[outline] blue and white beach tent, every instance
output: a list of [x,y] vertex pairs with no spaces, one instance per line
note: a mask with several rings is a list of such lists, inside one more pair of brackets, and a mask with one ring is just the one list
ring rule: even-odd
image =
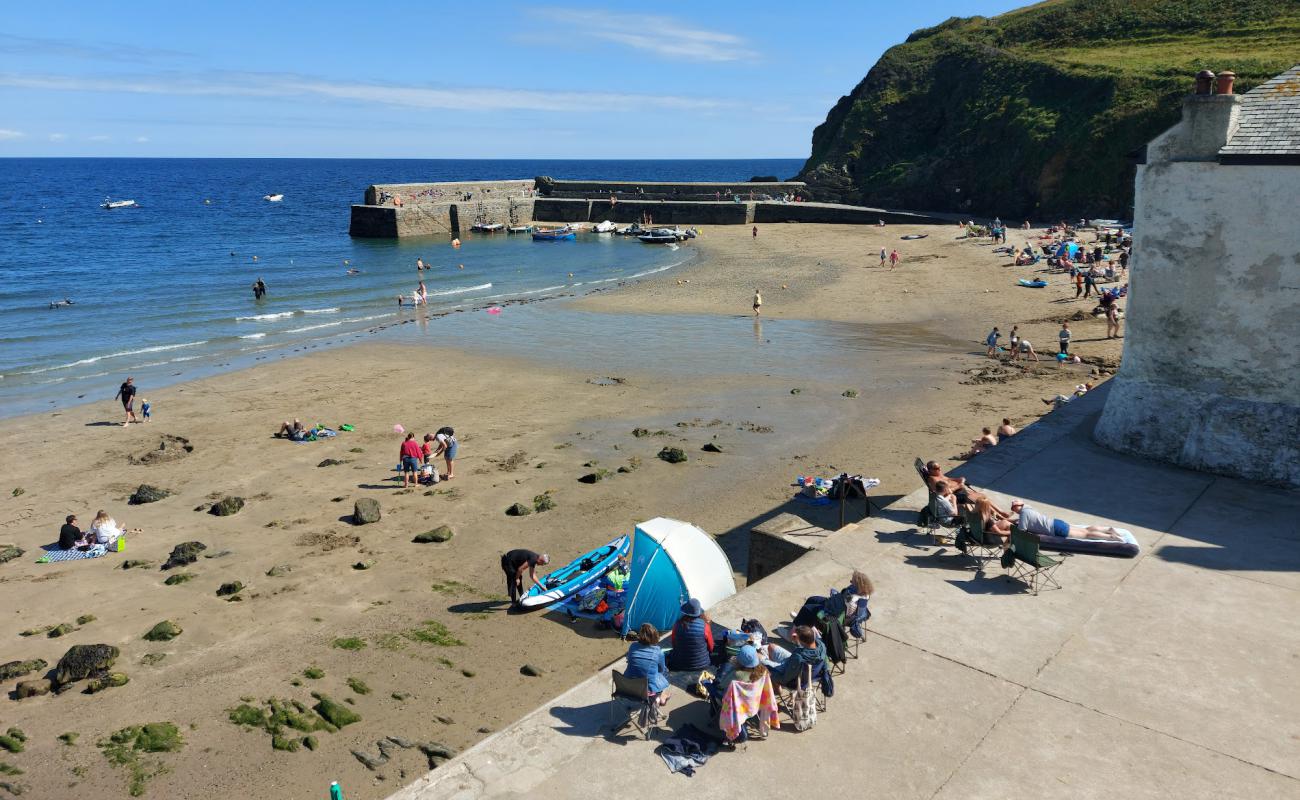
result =
[[714,538],[699,528],[686,522],[660,517],[638,524],[633,537],[630,576],[626,586],[627,602],[623,633],[636,629],[647,621],[663,632],[671,628],[681,614],[680,605],[693,596],[707,609],[736,593],[731,563]]

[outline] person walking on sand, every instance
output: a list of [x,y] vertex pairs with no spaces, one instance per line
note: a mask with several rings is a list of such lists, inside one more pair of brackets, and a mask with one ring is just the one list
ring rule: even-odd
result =
[[506,552],[501,557],[500,563],[505,576],[508,596],[512,608],[521,608],[520,600],[525,593],[523,573],[527,569],[529,580],[535,585],[541,585],[535,572],[537,566],[544,566],[550,563],[549,557],[546,553],[539,554],[533,551],[520,548]]
[[757,226],[753,226],[752,231],[752,238],[756,239],[758,232]]
[[458,453],[458,442],[453,428],[449,426],[444,426],[437,431],[434,437],[435,447],[430,457],[435,458],[440,455],[444,457],[447,469],[445,480],[454,479],[454,463]]
[[422,459],[420,444],[416,442],[414,433],[407,433],[405,438],[400,447],[399,455],[402,470],[403,488],[407,488],[413,483],[418,484],[418,475]]
[[888,258],[888,253],[885,247],[882,246],[879,253],[880,259],[880,267],[884,267]]
[[1068,354],[1068,348],[1072,334],[1068,326],[1068,321],[1063,321],[1062,326],[1058,334],[1059,347],[1058,352],[1062,354]]
[[900,260],[900,255],[897,249],[893,249],[890,253],[889,258],[891,271],[893,271],[897,266]]
[[986,338],[987,352],[987,357],[996,357],[998,349],[998,341],[1001,336],[999,329],[995,326]]
[[1013,325],[1009,337],[1010,352],[1012,360],[1016,360],[1018,356],[1018,352],[1020,337],[1018,330],[1018,325]]
[[138,422],[133,407],[134,399],[137,389],[134,384],[132,377],[128,377],[120,387],[114,399],[120,399],[124,409],[126,417],[123,427],[127,427],[132,422]]
[[755,317],[760,316],[761,312],[762,300],[761,294],[757,288],[754,291],[753,303],[752,305]]

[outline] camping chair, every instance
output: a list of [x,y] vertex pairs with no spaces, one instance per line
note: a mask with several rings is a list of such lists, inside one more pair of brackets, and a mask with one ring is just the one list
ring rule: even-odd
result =
[[940,544],[940,531],[946,529],[956,531],[960,529],[963,523],[960,515],[951,517],[945,516],[939,506],[937,493],[929,492],[929,503],[925,526],[933,544]]
[[647,678],[630,678],[615,669],[611,674],[612,678],[612,686],[610,706],[610,720],[611,728],[615,733],[631,723],[648,741],[651,729],[658,727],[660,720],[660,711],[657,701],[657,696],[649,694]]
[[966,554],[975,559],[981,569],[987,561],[1000,558],[1003,552],[1003,543],[997,535],[984,529],[983,519],[977,511],[963,508],[961,513],[965,525],[958,537],[958,547]]
[[1044,584],[1060,589],[1060,585],[1054,576],[1054,572],[1063,562],[1063,558],[1053,558],[1041,552],[1038,537],[1023,530],[1013,524],[1011,532],[1011,546],[1014,556],[1009,577],[1021,580],[1028,584],[1033,594],[1037,595]]
[[[779,714],[779,702],[776,698],[776,686],[769,672],[765,674],[758,680],[747,682],[733,680],[720,703],[720,713],[716,720],[719,729],[723,731],[724,739],[731,744],[742,744],[751,739],[765,740],[770,732],[772,706],[753,709],[740,725],[735,739],[728,737],[723,721],[729,709],[734,708],[740,694],[762,694],[769,697],[776,704],[775,711]],[[770,695],[763,689],[770,686]]]

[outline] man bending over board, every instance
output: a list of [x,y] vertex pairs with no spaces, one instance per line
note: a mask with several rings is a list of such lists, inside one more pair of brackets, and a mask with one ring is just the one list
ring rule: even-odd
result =
[[528,549],[514,549],[502,555],[501,560],[501,566],[506,577],[507,590],[512,608],[520,608],[520,600],[526,591],[523,584],[523,575],[526,569],[533,585],[540,585],[535,573],[536,566],[549,564],[549,556],[545,554],[538,554]]

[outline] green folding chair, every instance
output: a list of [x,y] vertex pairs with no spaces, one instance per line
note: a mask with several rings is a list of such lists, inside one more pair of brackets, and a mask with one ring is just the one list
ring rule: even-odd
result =
[[1037,595],[1042,585],[1060,589],[1061,587],[1054,574],[1063,562],[1063,558],[1055,558],[1048,556],[1041,551],[1037,536],[1024,531],[1013,524],[1011,534],[1011,546],[1014,556],[1009,577],[1021,580],[1029,586],[1033,594]]
[[962,508],[961,515],[965,525],[958,538],[958,546],[964,553],[977,561],[981,568],[987,561],[999,559],[1004,551],[1002,540],[996,534],[985,531],[982,517],[974,509]]

